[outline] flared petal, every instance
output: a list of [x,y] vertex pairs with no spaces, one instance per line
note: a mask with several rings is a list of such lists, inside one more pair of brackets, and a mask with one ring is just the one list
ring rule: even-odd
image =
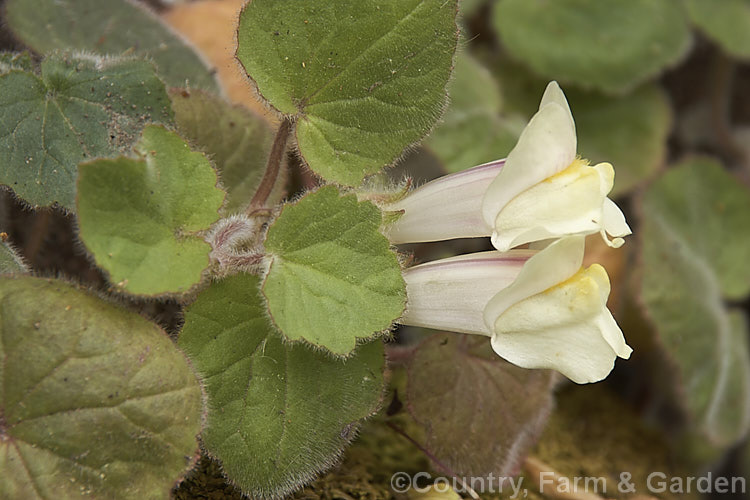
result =
[[[623,237],[633,233],[625,219],[624,215],[618,206],[610,199],[606,198],[604,202],[603,209],[602,236],[609,245],[615,248],[619,248],[624,242]],[[615,237],[610,241],[607,235]]]
[[517,277],[524,265],[535,252],[528,250],[516,250],[503,254],[493,251],[464,255],[431,262],[409,268],[403,272],[407,293],[407,307],[404,315],[398,322],[408,325],[465,333],[485,335],[489,336],[491,332],[483,320],[483,312],[488,302],[500,291],[512,283]]
[[556,92],[550,90],[547,100],[532,118],[522,133],[516,145],[507,157],[505,166],[490,185],[482,202],[482,213],[487,226],[494,227],[496,217],[505,206],[515,197],[524,191],[563,170],[572,163],[576,155],[577,142],[574,123],[567,104],[562,105],[557,102]]
[[491,344],[496,353],[516,365],[527,368],[546,368],[555,369],[577,383],[589,383],[603,380],[610,372],[618,355],[627,358],[631,352],[619,328],[606,308],[606,296],[610,285],[603,267],[594,264],[587,269],[580,271],[564,282],[512,305],[496,319]]
[[499,250],[504,251],[525,243],[577,234],[583,235],[599,232],[602,226],[604,200],[612,185],[612,180],[603,179],[603,169],[591,167],[581,160],[576,160],[566,169],[521,193],[508,203],[497,216],[492,237],[493,246]]
[[505,311],[513,305],[527,298],[542,292],[566,280],[578,272],[582,266],[585,244],[584,236],[571,236],[553,242],[529,259],[523,267],[517,278],[512,284],[495,295],[487,304],[484,310],[484,320],[488,330],[494,331],[495,322]]
[[415,190],[398,202],[381,207],[387,211],[403,211],[403,215],[385,230],[386,235],[392,243],[422,242],[437,241],[459,238],[489,236],[493,229],[485,223],[481,213],[482,199],[490,184],[502,169],[505,161],[499,160],[434,180]]

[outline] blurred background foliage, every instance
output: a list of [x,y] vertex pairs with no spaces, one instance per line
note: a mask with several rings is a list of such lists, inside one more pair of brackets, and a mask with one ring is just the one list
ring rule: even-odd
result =
[[[707,473],[750,477],[750,355],[747,347],[750,279],[750,0],[464,0],[461,4],[462,37],[445,116],[428,139],[388,173],[397,181],[407,172],[419,183],[507,155],[534,110],[548,80],[557,80],[566,92],[577,125],[580,154],[594,163],[609,161],[616,169],[614,195],[634,231],[624,248],[614,251],[591,239],[587,261],[604,263],[614,284],[609,304],[635,352],[630,361],[619,361],[613,374],[597,387],[558,387],[546,427],[523,466],[530,475],[541,465],[563,475],[602,475],[617,481],[619,472],[628,470],[641,485],[648,473],[656,470],[680,477]],[[388,498],[390,474],[397,471],[419,471],[428,466],[423,454],[388,428],[394,419],[418,441],[425,443],[428,424],[417,422],[402,409],[399,397],[412,390],[401,367],[393,372],[390,415],[372,421],[346,457],[344,465],[296,495],[300,498]],[[234,60],[233,31],[243,0],[148,1],[160,17],[205,54],[227,98],[253,109],[273,124],[276,118],[260,105]],[[80,276],[82,280],[101,285],[102,277],[77,253],[70,235],[70,218],[58,213],[25,211],[4,194],[1,224],[11,229],[31,267]],[[215,464],[204,458],[199,469],[174,492],[178,498],[222,498],[240,495],[223,481]],[[46,50],[44,43],[23,37],[23,26],[8,18],[14,33],[5,25],[0,41],[4,50]],[[156,36],[154,61],[199,67],[201,62],[179,44],[164,46]],[[520,411],[528,396],[518,393],[496,409],[507,422],[528,417]],[[142,308],[171,329],[175,327],[174,303],[152,311],[154,304],[143,304]],[[100,47],[97,37],[69,39],[70,47],[91,50],[126,50],[128,45]],[[444,256],[447,247],[428,244],[411,247],[418,261]],[[291,194],[315,182],[303,169],[291,169]],[[451,254],[482,250],[480,242],[453,242]],[[212,76],[200,67],[195,86],[214,90]],[[423,392],[446,393],[448,389],[427,383],[416,386]],[[422,331],[401,331],[402,341],[421,339]],[[136,31],[153,21],[144,18],[143,23],[127,21]],[[623,498],[631,495],[613,492],[612,497]],[[149,52],[150,34],[142,48]]]

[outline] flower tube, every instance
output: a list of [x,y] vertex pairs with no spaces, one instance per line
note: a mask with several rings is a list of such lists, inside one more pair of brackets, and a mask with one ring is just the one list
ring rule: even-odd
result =
[[467,237],[491,236],[494,247],[502,252],[526,243],[574,235],[584,235],[599,232],[610,246],[619,247],[625,242],[622,238],[631,232],[620,209],[607,197],[614,184],[614,169],[608,162],[589,167],[588,162],[576,157],[577,142],[574,122],[565,97],[555,81],[547,86],[539,108],[522,133],[516,145],[505,160],[499,160],[437,179],[415,190],[401,199],[382,208],[389,211],[402,212],[402,216],[385,230],[392,243],[435,241]]
[[611,371],[618,356],[627,359],[632,351],[606,305],[611,286],[606,273],[598,263],[582,269],[584,242],[582,235],[557,240],[541,251],[515,250],[503,253],[489,252],[465,255],[422,264],[403,271],[407,289],[407,309],[400,323],[408,325],[489,336],[494,351],[506,360],[525,368],[552,368],[578,383],[589,383],[604,379]]

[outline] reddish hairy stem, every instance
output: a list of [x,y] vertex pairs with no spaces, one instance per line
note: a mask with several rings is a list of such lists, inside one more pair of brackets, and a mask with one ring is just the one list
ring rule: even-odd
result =
[[248,208],[248,214],[262,207],[264,207],[277,181],[286,150],[287,141],[291,130],[292,122],[289,118],[284,118],[280,124],[276,134],[266,166],[265,173],[252,199]]

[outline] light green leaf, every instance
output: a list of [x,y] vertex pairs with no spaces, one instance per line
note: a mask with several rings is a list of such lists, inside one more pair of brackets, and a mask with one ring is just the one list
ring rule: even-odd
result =
[[310,481],[319,473],[336,463],[344,447],[355,435],[359,420],[372,415],[378,408],[383,388],[384,353],[380,340],[360,347],[348,360],[338,360],[301,344],[289,344],[270,326],[265,306],[259,292],[259,278],[243,273],[210,285],[186,311],[184,327],[179,342],[204,378],[208,395],[208,424],[201,439],[208,452],[221,460],[223,470],[231,480],[254,498],[280,498]]
[[[224,188],[227,192],[227,199],[224,209],[226,213],[242,212],[250,201],[263,175],[273,139],[271,129],[263,118],[240,106],[233,106],[222,99],[202,92],[175,89],[170,94],[176,124],[182,136],[209,156],[217,169]],[[283,195],[283,182],[279,182],[269,202],[270,206],[277,203]]]
[[172,114],[163,84],[155,75],[153,66],[148,62],[130,59],[109,59],[57,55],[46,59],[41,66],[41,75],[15,70],[0,76],[0,183],[8,185],[23,199],[34,205],[48,205],[56,202],[69,209],[73,208],[78,163],[99,157],[113,156],[128,150],[137,139],[145,121],[170,123]]
[[668,172],[647,191],[643,199],[642,222],[643,260],[642,299],[666,349],[678,369],[685,403],[695,429],[717,447],[725,448],[743,437],[750,426],[750,361],[748,357],[747,330],[737,313],[729,313],[721,297],[745,295],[748,291],[750,267],[746,258],[750,250],[750,227],[746,222],[746,214],[750,212],[750,193],[739,186],[714,161],[703,159],[689,161]]
[[270,269],[263,285],[263,291],[268,300],[269,311],[275,323],[288,339],[302,339],[340,355],[346,355],[354,349],[358,339],[368,339],[387,329],[403,312],[405,304],[405,286],[396,256],[390,249],[387,239],[379,232],[382,214],[371,202],[358,202],[355,195],[340,196],[338,188],[327,186],[307,195],[295,203],[286,205],[277,219],[269,228],[265,246],[271,257]]
[[658,218],[662,225],[668,228],[668,235],[687,247],[696,257],[701,259],[715,276],[720,293],[729,299],[741,299],[750,293],[750,236],[750,227],[747,217],[750,212],[750,191],[731,176],[714,160],[707,158],[697,158],[685,162],[669,172],[656,184],[649,191],[645,206],[648,218]]
[[197,449],[196,437],[201,427],[202,398],[200,385],[185,359],[161,329],[134,313],[125,311],[60,281],[27,277],[7,278],[0,279],[0,358],[6,361],[0,365],[0,497],[6,499],[77,499],[83,497],[117,499],[167,499],[171,488],[190,465]]
[[686,0],[686,5],[691,21],[710,38],[719,44],[725,51],[734,56],[745,59],[750,58],[750,0],[723,0],[719,2],[712,0]]
[[7,242],[3,241],[0,244],[0,274],[20,273],[24,273],[28,272],[28,268],[21,257]]
[[575,119],[578,136],[578,149],[580,154],[594,164],[601,162],[612,162],[616,172],[613,192],[615,196],[629,192],[639,184],[653,175],[663,163],[667,152],[667,140],[672,124],[672,112],[666,95],[658,86],[649,84],[641,87],[632,93],[621,97],[607,97],[600,94],[571,91],[569,95],[570,105]]
[[424,143],[443,163],[447,172],[455,172],[497,159],[505,157],[514,146],[526,122],[520,116],[501,117],[501,102],[500,91],[494,77],[477,61],[464,51],[458,55],[453,79],[449,86],[450,103],[441,122]]
[[327,180],[349,185],[358,185],[364,177],[377,172],[397,159],[407,146],[423,138],[441,114],[445,101],[445,87],[450,75],[458,31],[455,22],[457,7],[456,0],[384,0],[376,2],[327,1],[305,0],[290,3],[273,0],[255,0],[247,4],[240,17],[237,55],[262,96],[279,112],[296,120],[296,137],[300,153],[312,170]]
[[493,21],[504,46],[517,60],[522,61],[545,78],[574,83],[584,88],[594,88],[610,93],[624,93],[676,63],[686,54],[691,44],[691,34],[681,0],[620,0],[604,2],[597,0],[500,0],[494,8]]
[[492,350],[488,338],[449,333],[432,335],[418,346],[408,364],[408,407],[415,420],[423,426],[427,435],[426,447],[439,461],[457,474],[468,477],[506,477],[514,473],[521,465],[521,461],[543,429],[553,405],[552,390],[554,375],[550,370],[526,370],[515,366],[498,357]]
[[188,81],[189,86],[217,91],[218,87],[212,71],[190,45],[176,34],[140,3],[128,0],[8,0],[5,4],[5,21],[19,39],[38,53],[47,53],[59,49],[81,50],[105,55],[131,53],[152,58],[164,80],[171,86],[184,87]]
[[99,266],[109,272],[111,280],[119,289],[135,294],[149,295],[184,292],[200,281],[203,270],[208,267],[210,247],[199,235],[218,219],[218,211],[223,202],[224,192],[216,186],[218,180],[215,172],[203,154],[191,151],[186,143],[177,135],[159,126],[152,125],[145,128],[141,139],[134,149],[139,159],[124,158],[98,160],[80,165],[77,204],[80,236]]

